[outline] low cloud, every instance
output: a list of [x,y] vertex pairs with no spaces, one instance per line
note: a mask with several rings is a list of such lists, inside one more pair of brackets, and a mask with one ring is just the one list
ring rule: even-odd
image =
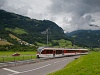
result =
[[7,1],[8,0],[0,0],[0,8],[2,8],[5,4]]
[[45,19],[50,20],[55,22],[67,32],[69,32],[79,29],[84,29],[88,30],[89,29],[96,30],[100,30],[100,27],[90,26],[91,25],[95,25],[100,26],[99,22],[100,24],[98,13],[100,13],[100,0],[41,0],[43,1],[39,0],[0,0],[0,9],[3,9],[7,11],[16,13],[22,15],[27,16],[31,18],[42,20]]
[[[71,31],[79,29],[91,29],[95,30],[96,29],[100,29],[100,28],[90,27],[89,25],[94,22],[95,22],[95,18],[92,17],[92,14],[99,12],[100,12],[100,0],[52,0],[52,3],[50,8],[50,12],[54,15],[61,15],[70,13],[71,14],[71,18],[70,16],[71,20],[69,22],[68,19],[64,18],[66,19],[63,19],[62,24],[63,22],[62,28],[66,31]],[[68,18],[67,15],[66,17]]]

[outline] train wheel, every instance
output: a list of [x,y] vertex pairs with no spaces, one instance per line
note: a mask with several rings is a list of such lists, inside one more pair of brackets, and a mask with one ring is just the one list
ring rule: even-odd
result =
[[40,58],[38,54],[36,58]]

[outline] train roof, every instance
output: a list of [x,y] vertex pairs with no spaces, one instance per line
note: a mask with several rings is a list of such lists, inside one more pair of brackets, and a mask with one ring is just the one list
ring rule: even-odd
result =
[[36,50],[39,52],[43,51],[44,49],[47,50],[86,50],[87,51],[89,49],[75,49],[69,48],[71,49],[67,48],[57,48],[45,47],[40,47]]
[[45,48],[43,49],[50,50],[89,50],[87,49],[76,49],[72,48],[74,49],[70,48]]

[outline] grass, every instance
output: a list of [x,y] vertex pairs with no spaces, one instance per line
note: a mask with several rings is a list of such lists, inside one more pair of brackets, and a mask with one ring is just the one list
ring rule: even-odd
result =
[[[35,59],[36,57],[36,51],[32,52],[0,52],[0,62],[4,62],[15,61],[24,60]],[[20,56],[12,56],[13,53],[20,53]]]
[[[72,48],[72,43],[71,42],[67,40],[62,39],[60,40],[51,40],[54,42],[58,42],[60,44],[52,47],[62,47],[66,48],[64,47],[68,48]],[[37,45],[40,46],[46,46],[47,44],[40,43],[36,42]],[[49,41],[48,46],[52,46],[52,43],[50,42]]]
[[8,45],[6,44],[10,45],[12,44],[6,41],[0,41],[0,45]]
[[20,34],[27,34],[27,32],[23,29],[17,27],[13,29],[11,28],[5,28],[5,30],[12,31],[13,33]]
[[9,34],[10,37],[14,39],[20,40],[22,40],[17,37],[11,34]]
[[63,69],[47,75],[100,75],[100,52],[93,52],[85,56],[80,57],[80,58],[75,60],[70,63],[64,68]]
[[19,28],[16,27],[13,31],[14,33],[21,34],[26,34],[28,33],[24,31],[26,30]]
[[71,42],[67,40],[62,39],[60,40],[53,40],[54,42],[58,42],[59,44],[58,48],[59,47],[65,47],[69,48],[72,47],[72,43]]

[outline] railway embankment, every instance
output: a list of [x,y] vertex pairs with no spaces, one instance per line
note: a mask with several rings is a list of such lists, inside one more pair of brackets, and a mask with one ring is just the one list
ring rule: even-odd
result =
[[92,52],[87,55],[83,56],[82,56],[79,58],[73,61],[67,65],[65,66],[67,67],[65,67],[61,70],[54,72],[50,74],[47,75],[100,75],[100,52]]

